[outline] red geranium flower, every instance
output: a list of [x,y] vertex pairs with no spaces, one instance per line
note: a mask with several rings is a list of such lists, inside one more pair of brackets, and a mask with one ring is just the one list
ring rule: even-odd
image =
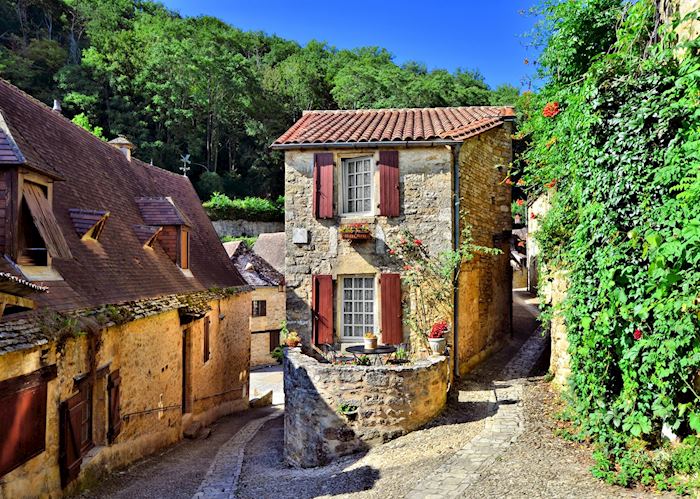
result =
[[407,271],[412,269],[413,268],[409,265],[405,265],[403,268],[404,270],[408,270]]
[[557,102],[550,102],[545,105],[545,106],[543,110],[543,116],[547,118],[551,118],[555,116],[560,113],[559,103]]
[[642,338],[643,334],[641,330],[637,328],[634,332],[633,335],[633,336],[635,340],[639,340]]
[[443,338],[448,328],[447,321],[443,320],[437,322],[433,325],[429,334],[429,338]]
[[546,184],[547,189],[548,188],[552,188],[556,186],[557,181],[556,179],[552,179],[550,183]]
[[414,242],[414,244],[418,246],[422,245],[422,240],[418,239],[415,239]]
[[532,219],[536,219],[537,215],[533,212],[530,213],[530,218]]
[[522,206],[524,204],[524,200],[522,199],[518,199],[516,202],[518,206]]
[[395,254],[395,250],[391,249],[387,252],[391,255],[394,255]]
[[508,179],[505,179],[505,184],[508,185],[512,185],[513,183],[511,179],[510,178],[506,178]]

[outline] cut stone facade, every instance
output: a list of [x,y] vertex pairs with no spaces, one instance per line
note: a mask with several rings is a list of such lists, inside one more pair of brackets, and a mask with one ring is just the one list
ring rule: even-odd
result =
[[[306,345],[312,341],[311,289],[313,274],[331,275],[335,284],[333,327],[336,343],[349,344],[341,336],[342,324],[340,283],[344,275],[376,276],[375,323],[381,325],[381,291],[378,281],[381,273],[401,273],[402,269],[388,255],[389,246],[398,239],[403,230],[409,230],[433,256],[454,248],[455,234],[454,163],[455,145],[429,145],[398,148],[400,213],[397,217],[379,216],[378,205],[380,185],[379,172],[375,169],[372,185],[374,205],[370,216],[347,216],[342,214],[342,159],[369,156],[376,165],[380,150],[397,150],[374,143],[376,147],[341,149],[289,149],[285,151],[286,253],[287,315],[289,329],[297,331]],[[509,237],[511,228],[510,189],[503,181],[512,158],[511,137],[512,123],[505,123],[464,141],[458,156],[460,209],[468,211],[468,218],[476,244],[502,249],[502,255],[478,257],[462,269],[459,287],[459,353],[460,371],[464,372],[485,354],[498,346],[502,338],[510,332],[510,311],[511,271],[508,261]],[[314,180],[314,152],[332,152],[334,167],[334,219],[317,219],[313,214]],[[344,241],[339,231],[341,224],[367,222],[373,237],[367,241]],[[404,324],[403,341],[409,340],[408,327]],[[403,307],[409,306],[404,294]]]
[[[295,349],[286,349],[284,365],[285,413],[285,457],[290,464],[301,467],[313,467],[328,464],[338,457],[360,451],[395,438],[420,427],[436,417],[446,406],[449,368],[447,358],[442,356],[431,357],[406,366],[382,366],[372,367],[323,364]],[[344,403],[358,407],[357,416],[351,418],[339,413],[337,408]]]

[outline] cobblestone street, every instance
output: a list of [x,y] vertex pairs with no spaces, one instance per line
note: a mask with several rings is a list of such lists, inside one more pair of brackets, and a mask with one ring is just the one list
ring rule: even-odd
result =
[[551,414],[557,409],[556,396],[542,379],[546,364],[548,339],[537,333],[536,309],[531,296],[516,291],[514,302],[514,334],[509,343],[460,382],[458,393],[442,416],[425,427],[360,455],[349,456],[325,467],[306,469],[291,468],[282,460],[283,422],[280,407],[249,412],[225,418],[214,426],[212,435],[204,440],[184,441],[163,453],[116,474],[82,497],[105,497],[244,498],[257,499],[271,497],[300,499],[318,497],[379,498],[514,497],[652,497],[645,491],[611,487],[593,478],[588,470],[591,465],[589,450],[564,441],[555,435],[556,423]]

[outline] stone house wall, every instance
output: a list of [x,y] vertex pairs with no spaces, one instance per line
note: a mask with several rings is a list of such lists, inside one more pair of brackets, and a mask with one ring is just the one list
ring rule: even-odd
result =
[[512,269],[509,263],[510,233],[512,229],[511,206],[511,187],[503,183],[512,159],[511,122],[467,140],[461,147],[459,160],[460,172],[460,207],[470,226],[474,244],[501,249],[501,253],[495,256],[476,255],[472,261],[463,265],[459,276],[458,317],[460,372],[464,374],[499,346],[511,331]]
[[[41,347],[0,355],[0,381],[30,373],[44,366],[56,364],[58,376],[48,383],[46,437],[46,450],[0,478],[0,497],[54,497],[74,492],[96,480],[102,475],[152,453],[179,440],[185,428],[195,420],[207,424],[224,414],[247,408],[250,342],[248,329],[249,293],[245,292],[209,302],[210,338],[210,359],[204,364],[203,345],[204,318],[181,326],[177,310],[173,310],[108,328],[98,333],[71,337],[61,347],[54,342]],[[96,445],[83,459],[80,476],[65,489],[61,489],[59,466],[59,404],[75,393],[75,379],[90,373],[90,363],[105,375],[119,368],[121,378],[120,397],[121,431],[112,445],[106,443],[106,379],[96,376],[93,383],[93,439]],[[191,344],[190,359],[192,413],[183,415],[181,407],[183,329],[188,329]],[[90,360],[90,342],[95,345],[94,362]]]
[[[360,274],[376,275],[382,272],[400,272],[400,268],[389,259],[387,243],[399,237],[402,230],[407,229],[420,239],[433,255],[450,249],[452,244],[452,152],[446,147],[399,149],[400,200],[401,212],[399,217],[374,216],[370,217],[336,217],[330,220],[317,220],[312,213],[314,151],[287,151],[285,155],[285,200],[287,244],[286,251],[287,316],[289,330],[296,330],[307,345],[311,338],[311,315],[311,274],[331,274],[336,282],[339,275]],[[366,222],[372,227],[374,238],[366,242],[351,242],[341,239],[338,229],[341,223]],[[337,215],[340,168],[340,158],[371,155],[377,163],[378,149],[366,149],[338,150],[334,152],[336,166],[334,192]],[[309,230],[309,244],[293,244],[293,233],[296,228]],[[375,199],[378,200],[379,178],[375,172]],[[408,338],[408,330],[404,329],[404,337]]]
[[[448,384],[448,362],[446,357],[436,356],[404,366],[364,366],[323,364],[295,349],[286,349],[284,365],[285,417],[285,457],[290,464],[301,467],[312,467],[324,465],[341,456],[353,453],[390,440],[421,427],[439,414],[446,404]],[[358,406],[358,413],[355,420],[350,421],[337,411],[341,402]]]
[[251,316],[249,321],[251,334],[251,367],[254,367],[273,364],[277,362],[270,354],[270,347],[271,335],[278,334],[282,323],[286,318],[286,294],[284,290],[280,291],[277,286],[256,287],[250,292],[251,300],[266,300],[266,315],[262,317],[255,317]]

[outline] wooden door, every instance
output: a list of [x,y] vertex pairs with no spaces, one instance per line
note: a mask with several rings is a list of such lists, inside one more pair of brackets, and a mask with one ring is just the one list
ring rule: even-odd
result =
[[81,391],[77,394],[60,404],[60,448],[59,459],[62,488],[67,485],[78,476],[82,462],[81,445],[81,426],[83,415],[83,410],[86,402]]

